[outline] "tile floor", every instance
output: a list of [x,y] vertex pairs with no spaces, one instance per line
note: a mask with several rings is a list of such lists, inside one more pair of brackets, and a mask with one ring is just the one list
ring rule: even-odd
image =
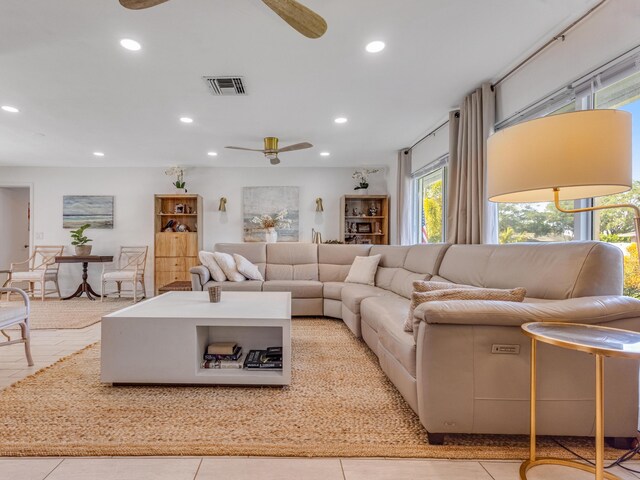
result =
[[[520,462],[427,460],[409,459],[333,459],[226,457],[160,457],[141,457],[135,458],[119,457],[115,458],[0,458],[0,480],[237,480],[341,480],[517,480]],[[27,367],[22,344],[0,348],[0,390],[71,353],[99,340],[101,327],[97,324],[80,330],[38,330],[31,332],[35,366]],[[558,467],[544,466],[529,472],[530,480],[570,480],[593,479],[591,474]],[[617,468],[614,472],[625,480],[638,480],[640,476]],[[640,472],[640,460],[625,464]]]

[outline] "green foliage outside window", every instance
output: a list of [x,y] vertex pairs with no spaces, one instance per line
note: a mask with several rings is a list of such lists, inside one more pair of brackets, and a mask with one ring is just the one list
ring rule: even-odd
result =
[[427,233],[428,243],[437,243],[442,241],[443,196],[442,187],[443,183],[441,179],[425,186],[423,190],[423,205],[424,221]]

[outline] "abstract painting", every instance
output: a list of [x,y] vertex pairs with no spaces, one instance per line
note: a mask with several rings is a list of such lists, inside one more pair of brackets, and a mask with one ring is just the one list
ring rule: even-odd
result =
[[255,217],[265,214],[273,216],[284,209],[288,211],[287,218],[291,220],[291,227],[286,229],[278,229],[278,242],[299,242],[299,187],[243,187],[243,227],[244,233],[243,237],[245,242],[260,242],[265,241],[265,232],[257,225],[250,221]]
[[88,223],[92,229],[113,229],[114,196],[82,196],[72,195],[70,196],[63,196],[63,228],[76,229],[83,225]]

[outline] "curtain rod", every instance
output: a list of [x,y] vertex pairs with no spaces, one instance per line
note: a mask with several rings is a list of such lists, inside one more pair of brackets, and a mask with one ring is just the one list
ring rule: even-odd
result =
[[505,80],[528,63],[551,45],[559,40],[564,41],[567,33],[607,2],[609,0],[602,0],[590,9],[583,15],[569,25],[530,55],[501,77],[496,82],[491,85],[492,91]]
[[[412,146],[404,150],[411,150],[419,144],[430,136],[434,134],[442,128],[449,123],[449,120],[446,120],[424,136],[414,143]],[[458,117],[460,112],[456,112],[456,117]]]

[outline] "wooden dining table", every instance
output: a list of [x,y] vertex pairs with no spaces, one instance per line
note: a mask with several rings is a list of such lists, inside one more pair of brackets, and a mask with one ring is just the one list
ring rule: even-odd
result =
[[83,293],[91,300],[95,300],[97,298],[101,298],[101,296],[95,292],[87,281],[88,275],[88,263],[108,263],[113,261],[113,256],[105,256],[95,255],[81,256],[71,255],[69,256],[55,256],[55,263],[82,263],[83,270],[81,283],[73,294],[67,297],[63,297],[62,300],[68,300],[77,297],[81,297]]

